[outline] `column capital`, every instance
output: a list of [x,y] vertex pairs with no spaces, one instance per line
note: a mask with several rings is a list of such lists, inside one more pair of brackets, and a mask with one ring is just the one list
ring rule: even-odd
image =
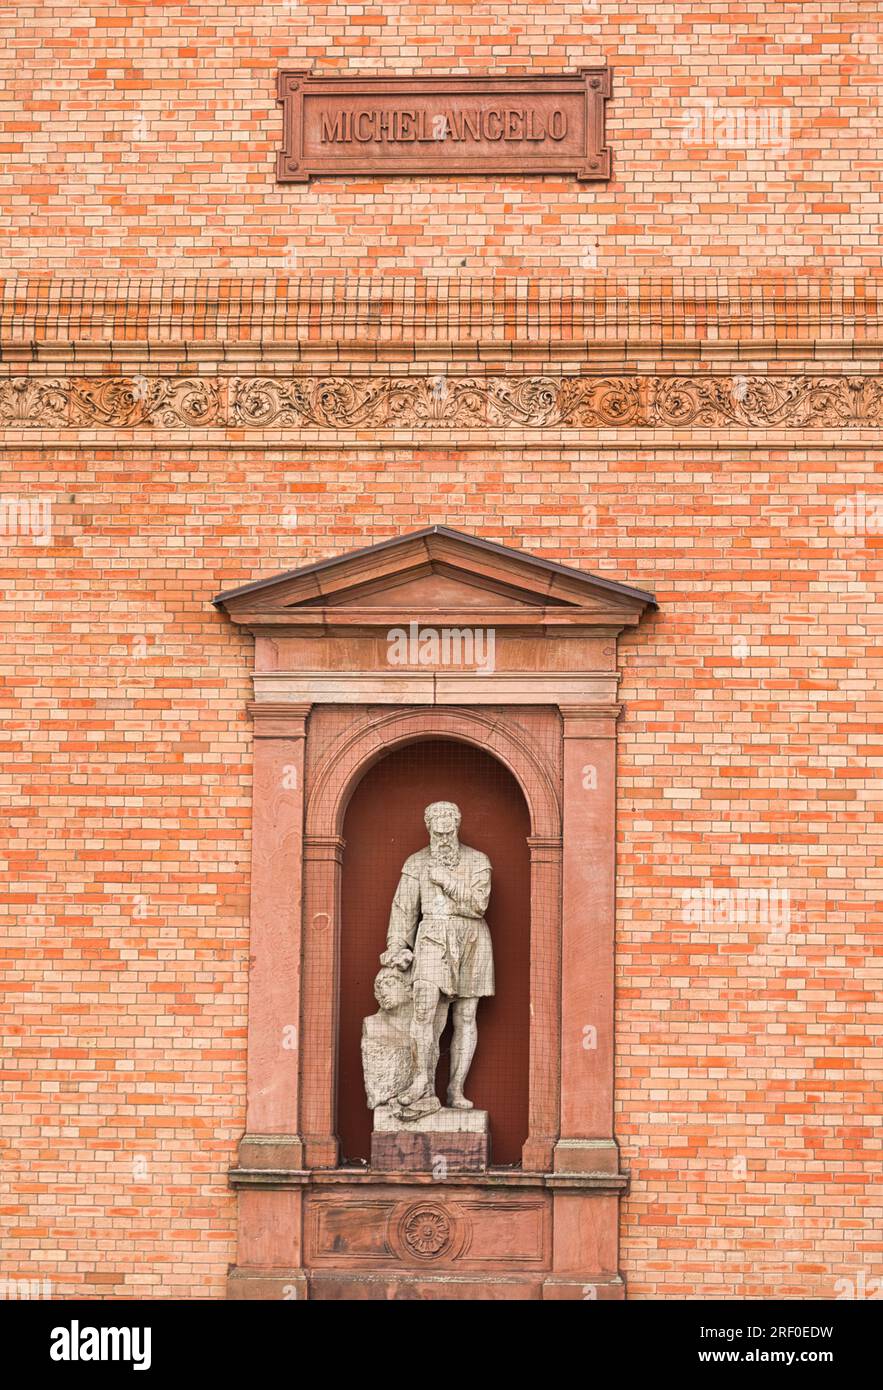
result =
[[305,859],[341,863],[346,842],[341,836],[305,836],[303,842]]
[[557,863],[561,860],[563,848],[563,836],[528,836],[527,841],[529,848],[532,862],[539,863]]
[[564,739],[572,738],[616,738],[616,724],[623,708],[622,704],[616,702],[560,706],[560,713],[562,718]]
[[246,706],[254,722],[254,737],[273,738],[304,739],[306,735],[306,724],[312,705],[303,703],[269,702],[252,701]]

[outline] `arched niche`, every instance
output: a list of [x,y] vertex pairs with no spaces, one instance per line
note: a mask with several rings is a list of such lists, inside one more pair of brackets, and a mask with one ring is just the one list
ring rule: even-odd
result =
[[[528,735],[513,721],[504,722],[488,711],[424,708],[409,710],[360,712],[319,757],[308,775],[304,851],[303,1028],[301,1085],[303,1138],[311,1164],[334,1167],[344,1158],[363,1158],[341,1149],[338,1116],[348,1114],[348,1133],[361,1135],[367,1116],[354,1042],[358,1020],[374,1010],[367,947],[357,980],[344,978],[344,880],[347,850],[346,817],[359,788],[384,761],[404,749],[446,743],[499,770],[512,805],[523,807],[519,844],[510,843],[511,854],[527,856],[522,927],[528,962],[513,962],[520,983],[510,1004],[516,1018],[526,995],[526,1033],[516,1050],[524,1053],[520,1084],[506,1087],[496,1154],[497,1161],[549,1163],[556,1127],[557,1087],[554,1062],[560,1007],[555,988],[560,950],[559,936],[561,814],[554,776]],[[374,969],[401,860],[385,864],[386,878],[372,897],[372,940]],[[418,847],[425,842],[421,810],[433,796],[417,797],[410,826]],[[482,1064],[493,1072],[500,1051],[488,1048],[482,1031]],[[483,1006],[485,1023],[510,1005],[501,1002]],[[364,1110],[359,1124],[351,1110],[354,1092]],[[524,1127],[525,1110],[527,1134],[520,1143],[516,1136]]]
[[[468,1092],[475,1105],[489,1112],[493,1163],[508,1166],[520,1165],[528,1130],[530,1002],[530,818],[524,796],[513,774],[494,756],[462,740],[429,738],[401,744],[372,763],[352,792],[344,816],[339,959],[337,1131],[342,1163],[368,1161],[370,1154],[371,1114],[365,1103],[360,1054],[362,1019],[377,1009],[372,990],[380,953],[385,949],[388,913],[404,861],[427,842],[422,812],[431,801],[452,800],[461,808],[461,841],[487,854],[493,867],[493,885],[487,918],[494,944],[496,994],[480,1003],[479,1014],[480,1045],[470,1072]],[[448,1071],[449,1030],[443,1037],[436,1089],[443,1101]]]

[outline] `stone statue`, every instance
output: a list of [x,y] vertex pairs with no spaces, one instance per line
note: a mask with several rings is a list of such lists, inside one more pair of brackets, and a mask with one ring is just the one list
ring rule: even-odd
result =
[[453,1011],[450,1081],[446,1100],[450,1110],[472,1110],[472,1103],[464,1096],[464,1086],[477,1043],[476,1015],[479,998],[494,994],[492,944],[484,915],[490,895],[491,863],[483,853],[459,843],[460,810],[451,802],[435,802],[426,808],[424,817],[431,842],[405,862],[391,909],[387,940],[374,990],[381,1011],[364,1021],[362,1053],[369,1107],[385,1105],[400,1121],[416,1121],[442,1108],[434,1090],[440,1040],[450,1007]]

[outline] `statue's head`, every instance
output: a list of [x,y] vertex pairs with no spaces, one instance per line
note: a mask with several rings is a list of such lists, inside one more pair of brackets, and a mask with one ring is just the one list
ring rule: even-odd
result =
[[374,992],[375,998],[381,1010],[385,1012],[394,1010],[408,1001],[411,991],[407,976],[396,967],[384,966],[378,973],[374,982]]
[[437,801],[426,807],[424,814],[425,823],[431,835],[449,836],[457,833],[461,820],[461,812],[455,803],[444,801]]

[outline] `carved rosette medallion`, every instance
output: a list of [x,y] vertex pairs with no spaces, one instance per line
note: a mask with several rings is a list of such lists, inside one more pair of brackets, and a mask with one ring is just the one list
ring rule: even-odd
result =
[[437,1206],[423,1203],[407,1209],[399,1224],[399,1233],[402,1244],[409,1254],[420,1259],[437,1259],[448,1253],[453,1246],[455,1233],[453,1222],[445,1210]]

